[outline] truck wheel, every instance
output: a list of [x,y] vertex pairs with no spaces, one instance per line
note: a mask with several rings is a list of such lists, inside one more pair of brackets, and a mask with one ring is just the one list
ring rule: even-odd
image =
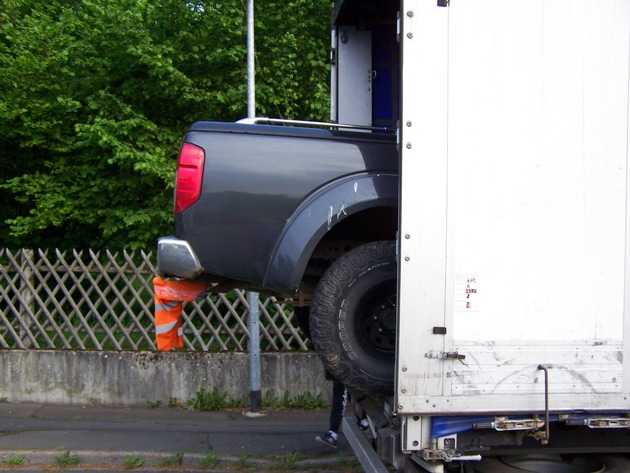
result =
[[335,378],[352,388],[370,394],[389,394],[393,393],[396,332],[397,267],[394,242],[382,241],[369,243],[355,248],[335,261],[325,273],[319,282],[315,292],[311,308],[310,327],[312,341],[324,364],[325,369]]

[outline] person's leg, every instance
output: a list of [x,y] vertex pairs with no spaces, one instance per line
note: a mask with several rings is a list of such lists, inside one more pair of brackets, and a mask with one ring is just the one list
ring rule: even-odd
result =
[[338,437],[348,396],[345,386],[340,382],[336,380],[333,380],[333,387],[332,404],[329,422],[329,430],[321,436],[317,436],[316,440],[332,448],[337,448]]
[[329,430],[335,433],[339,432],[347,400],[347,392],[344,384],[336,380],[333,380],[333,385],[332,406],[330,414]]
[[294,316],[298,326],[302,331],[306,338],[310,339],[310,332],[309,319],[310,307],[306,306],[301,306],[299,307],[294,307]]

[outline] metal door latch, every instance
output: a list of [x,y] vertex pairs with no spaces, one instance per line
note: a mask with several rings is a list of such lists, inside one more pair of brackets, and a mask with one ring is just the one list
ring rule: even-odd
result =
[[462,361],[465,360],[466,356],[457,352],[444,352],[430,351],[425,354],[425,357],[430,359],[447,360],[458,360]]
[[442,355],[442,359],[447,360],[465,360],[466,356],[457,352],[443,352]]

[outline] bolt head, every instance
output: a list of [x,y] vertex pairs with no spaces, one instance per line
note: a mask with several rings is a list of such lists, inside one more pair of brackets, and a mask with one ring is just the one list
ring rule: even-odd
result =
[[409,260],[410,262],[410,257],[406,256],[404,259],[404,261],[408,262]]
[[407,367],[402,367],[402,372],[406,372],[407,371]]
[[411,143],[407,143],[406,146],[407,149],[411,149],[412,148],[412,144]]
[[406,124],[407,127],[411,127],[412,126],[412,122],[411,121],[407,121]]
[[411,10],[407,12],[407,16],[411,18],[412,17],[414,16],[413,10],[412,12]]
[[409,32],[408,34],[407,32],[407,38],[412,39],[413,37],[413,33]]
[[410,239],[410,234],[405,234],[405,239]]

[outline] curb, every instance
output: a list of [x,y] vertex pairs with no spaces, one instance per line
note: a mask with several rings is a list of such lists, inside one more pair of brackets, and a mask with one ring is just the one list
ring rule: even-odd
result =
[[[87,464],[105,470],[111,466],[119,468],[123,467],[125,459],[132,457],[137,457],[143,459],[143,465],[130,471],[144,471],[148,468],[161,467],[154,471],[162,471],[166,468],[194,468],[200,471],[208,471],[214,468],[202,467],[201,462],[206,458],[208,454],[190,453],[183,453],[181,463],[172,465],[165,465],[165,461],[173,458],[177,453],[156,452],[152,451],[106,451],[84,450],[25,450],[0,450],[0,471],[17,471],[31,467],[45,465],[52,466],[56,465],[56,458],[63,454],[68,453],[79,458],[79,464],[62,468],[66,470],[84,470]],[[292,461],[290,455],[278,455],[267,458],[257,458],[226,456],[216,456],[217,464],[234,464],[256,466],[276,466],[290,463],[293,468],[299,467],[314,468],[346,463],[355,461],[354,456],[344,455],[334,455],[322,457],[308,458]],[[24,457],[24,463],[20,465],[9,465],[3,462],[10,456]]]

